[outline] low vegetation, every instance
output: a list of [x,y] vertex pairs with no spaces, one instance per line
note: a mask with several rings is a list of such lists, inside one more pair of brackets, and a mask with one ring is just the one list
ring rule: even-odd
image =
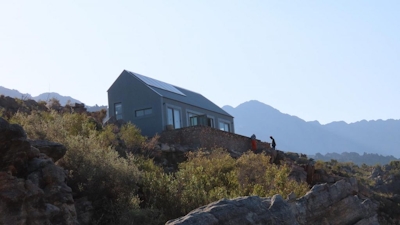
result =
[[299,196],[303,195],[310,189],[306,183],[301,183],[288,179],[290,168],[286,165],[279,166],[269,163],[271,158],[262,154],[246,153],[237,159],[232,158],[224,149],[203,149],[196,152],[188,153],[186,162],[180,163],[176,172],[166,173],[163,168],[155,163],[151,157],[156,141],[142,136],[139,129],[130,123],[121,126],[111,125],[101,126],[97,119],[85,114],[62,112],[55,110],[44,111],[18,112],[14,114],[5,116],[10,122],[22,125],[30,139],[41,139],[61,143],[69,149],[63,159],[57,162],[68,171],[68,184],[73,190],[75,198],[86,197],[92,202],[94,207],[93,224],[163,224],[168,220],[181,216],[198,207],[220,199],[249,195],[256,195],[264,197],[269,197],[275,194],[280,194],[285,197],[292,192]]

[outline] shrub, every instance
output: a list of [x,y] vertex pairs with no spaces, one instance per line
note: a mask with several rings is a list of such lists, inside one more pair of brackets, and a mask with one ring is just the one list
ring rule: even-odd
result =
[[63,162],[65,168],[68,169],[70,174],[68,183],[74,190],[78,189],[80,195],[89,197],[93,202],[93,204],[96,209],[95,214],[95,218],[103,214],[101,224],[109,224],[118,220],[119,216],[127,210],[131,209],[135,209],[139,207],[139,200],[137,194],[140,172],[135,163],[134,156],[130,155],[125,158],[119,157],[118,153],[112,148],[105,149],[101,147],[96,137],[92,137],[86,138],[82,136],[69,137],[67,146],[68,150]]
[[186,213],[190,210],[209,203],[223,198],[227,198],[235,196],[235,192],[238,186],[235,168],[235,161],[225,150],[219,149],[215,149],[211,152],[203,151],[193,152],[189,153],[187,162],[181,163],[179,166],[179,170],[176,174],[176,177],[179,182],[180,197],[182,206],[184,207],[182,213]]
[[98,133],[98,140],[101,147],[105,148],[112,147],[114,148],[118,146],[119,145],[116,132],[119,129],[113,124],[109,124],[105,126],[102,131]]
[[391,174],[397,177],[399,177],[400,175],[400,161],[396,160],[395,161],[391,161],[389,164],[390,172],[389,170],[390,174]]
[[145,142],[146,138],[141,135],[141,133],[140,129],[136,127],[136,126],[129,122],[130,123],[125,124],[121,127],[120,131],[118,134],[121,140],[123,141],[127,151],[132,152],[136,152],[140,149],[144,142]]
[[248,152],[242,155],[237,161],[237,172],[240,185],[239,190],[241,190],[240,195],[256,195],[264,197],[279,194],[285,197],[293,191],[298,197],[303,195],[309,190],[308,183],[298,183],[295,181],[288,178],[292,168],[285,164],[279,166],[275,164],[270,164],[270,157],[263,154],[255,154],[251,152]]
[[270,158],[262,154],[255,154],[250,151],[236,160],[229,155],[229,153],[221,149],[215,149],[211,151],[206,151],[202,150],[188,153],[186,162],[179,164],[179,171],[174,174],[166,174],[152,164],[143,164],[139,167],[146,171],[142,180],[145,196],[149,207],[160,209],[167,219],[175,218],[183,215],[196,208],[224,198],[233,198],[246,195],[258,195],[264,197],[280,194],[286,197],[289,193],[294,192],[299,196],[304,195],[309,189],[306,183],[298,183],[288,178],[291,169],[286,165],[278,166],[270,163]]
[[326,163],[325,162],[321,160],[317,160],[314,165],[315,169],[326,169]]

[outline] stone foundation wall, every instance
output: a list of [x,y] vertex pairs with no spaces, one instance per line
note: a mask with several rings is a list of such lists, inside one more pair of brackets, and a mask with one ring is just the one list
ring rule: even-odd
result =
[[[220,147],[226,149],[231,152],[235,152],[242,153],[247,151],[251,149],[251,142],[250,137],[240,135],[223,131],[213,128],[205,126],[192,126],[179,129],[171,130],[167,130],[162,132],[159,140],[161,143],[174,144],[179,144],[183,146],[187,146],[194,149],[205,148],[215,148]],[[266,142],[262,142],[257,139],[257,149],[260,150],[270,149],[270,144]]]

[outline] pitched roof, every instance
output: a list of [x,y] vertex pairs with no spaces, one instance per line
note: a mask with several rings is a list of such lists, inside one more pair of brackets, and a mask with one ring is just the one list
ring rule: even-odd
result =
[[232,117],[231,115],[215,104],[200,94],[189,90],[172,85],[146,76],[125,70],[127,72],[140,80],[151,89],[158,94],[163,97],[167,98],[187,104],[208,110]]

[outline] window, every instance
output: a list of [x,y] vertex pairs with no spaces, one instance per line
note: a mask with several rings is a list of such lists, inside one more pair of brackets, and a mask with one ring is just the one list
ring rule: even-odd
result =
[[198,117],[190,117],[190,126],[194,126],[198,125]]
[[198,125],[198,118],[197,116],[199,115],[192,113],[188,113],[189,123],[190,126],[194,126]]
[[209,117],[205,114],[201,115],[189,112],[188,114],[189,122],[189,126],[194,126],[198,125],[205,126],[214,127],[214,119]]
[[207,118],[207,125],[210,127],[214,127],[214,123],[213,118]]
[[122,112],[122,103],[115,103],[114,106],[114,114],[117,120],[123,119]]
[[173,125],[173,129],[174,128],[176,129],[181,128],[181,121],[180,112],[179,110],[174,108],[169,108],[168,106],[167,111],[167,117],[168,125]]
[[228,123],[224,122],[219,122],[219,126],[220,130],[221,130],[229,132],[230,130],[230,125]]
[[152,114],[152,108],[148,108],[146,109],[136,110],[135,112],[135,116],[138,117],[139,117]]

